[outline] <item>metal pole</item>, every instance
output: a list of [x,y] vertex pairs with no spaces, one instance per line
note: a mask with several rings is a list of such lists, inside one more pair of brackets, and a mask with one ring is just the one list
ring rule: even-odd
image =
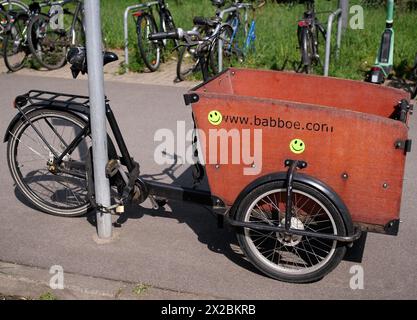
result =
[[129,47],[128,30],[128,15],[131,7],[129,7],[125,10],[124,15],[124,41],[125,59],[125,63],[126,69],[128,72],[129,60],[129,52],[128,45]]
[[330,15],[328,19],[327,29],[326,40],[325,61],[324,64],[324,76],[328,76],[329,74],[330,57],[331,49],[331,40],[332,30],[334,18],[341,14],[342,13],[340,8],[338,9],[332,13]]
[[87,59],[88,63],[88,78],[90,102],[90,112],[91,130],[93,146],[94,172],[94,180],[96,201],[100,209],[97,210],[97,230],[99,238],[111,238],[112,234],[112,226],[111,215],[102,210],[110,206],[110,186],[105,174],[105,168],[108,161],[106,121],[104,86],[103,65],[102,37],[101,28],[100,5],[100,0],[85,0],[86,34]]
[[342,11],[342,17],[341,15],[343,30],[344,31],[346,30],[348,26],[349,14],[349,0],[339,0],[339,7],[340,7]]

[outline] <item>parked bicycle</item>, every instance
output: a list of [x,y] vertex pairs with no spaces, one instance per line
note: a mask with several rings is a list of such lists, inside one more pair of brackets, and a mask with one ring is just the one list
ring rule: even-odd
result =
[[[210,61],[210,65],[213,75],[221,71],[225,65],[230,66],[233,64],[233,60],[243,61],[245,55],[250,49],[254,47],[254,42],[256,38],[255,31],[255,20],[252,20],[249,28],[247,12],[248,8],[255,8],[249,3],[243,3],[239,1],[234,1],[229,7],[222,9],[227,1],[223,0],[211,0],[212,4],[216,7],[215,17],[210,19],[202,17],[195,17],[193,21],[194,25],[194,29],[203,35],[209,36],[215,33],[216,26],[224,21],[230,28],[223,28],[223,33],[217,38],[218,40],[213,47]],[[199,58],[196,53],[194,47],[185,45],[180,50],[177,66],[177,80],[184,81],[189,76],[199,71]],[[240,15],[240,10],[244,10],[244,18]],[[228,17],[224,18],[225,14]]]
[[[49,70],[58,69],[66,64],[66,56],[68,48],[84,44],[85,34],[82,19],[82,1],[78,0],[63,0],[54,2],[50,1],[40,2],[32,1],[27,12],[17,11],[14,17],[14,20],[6,37],[4,43],[4,57],[5,63],[8,69],[13,72],[21,69],[24,65],[30,53],[41,66]],[[67,6],[75,4],[74,13]],[[47,14],[41,12],[45,6],[49,9]]]
[[[149,40],[149,35],[154,33],[175,31],[176,27],[172,15],[165,0],[158,0],[153,2],[149,2],[145,4],[145,8],[141,8],[133,13],[133,16],[136,20],[136,28],[138,40],[138,46],[140,54],[147,68],[152,72],[156,71],[159,68],[162,57],[162,53],[167,45],[167,41],[163,41],[153,42]],[[156,22],[154,11],[155,10],[158,16],[159,26]],[[174,38],[173,43],[175,49],[179,43]]]
[[3,0],[5,1],[0,1],[0,56],[3,56],[3,47],[4,39],[6,35],[6,33],[10,26],[10,23],[14,20],[10,18],[10,13],[13,13],[21,11],[25,12],[28,10],[28,6],[24,3],[19,1],[11,0]]
[[298,21],[297,35],[301,57],[297,72],[311,73],[314,67],[323,65],[320,55],[319,34],[323,37],[325,43],[326,39],[326,31],[324,27],[317,17],[317,13],[315,10],[315,0],[309,0],[306,4],[307,9],[304,13],[302,19]]
[[177,72],[182,72],[182,76],[185,77],[188,73],[186,71],[188,67],[188,72],[193,72],[200,71],[205,82],[207,80],[218,72],[217,57],[217,45],[223,36],[231,31],[230,25],[221,23],[220,19],[217,18],[209,19],[199,17],[193,20],[200,26],[207,26],[215,29],[208,34],[203,35],[195,28],[190,31],[185,31],[179,28],[175,31],[166,33],[157,33],[149,36],[150,39],[154,41],[160,41],[166,39],[173,39],[180,40],[184,42],[181,46],[186,47],[187,52],[191,52],[195,58],[195,61],[189,66],[185,65],[185,59],[178,60],[183,62],[180,65],[186,68],[184,69],[178,69]]

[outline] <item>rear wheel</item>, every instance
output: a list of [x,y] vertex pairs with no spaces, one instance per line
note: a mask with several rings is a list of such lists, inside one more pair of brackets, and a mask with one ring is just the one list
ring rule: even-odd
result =
[[157,41],[151,41],[148,39],[149,35],[157,32],[156,24],[154,18],[150,15],[144,14],[139,16],[137,21],[137,25],[138,45],[140,54],[145,64],[150,71],[154,72],[159,68],[161,55],[161,44]]
[[300,49],[301,56],[301,60],[300,64],[301,72],[310,73],[312,72],[313,52],[313,39],[312,35],[310,31],[307,27],[304,27],[299,29],[299,35],[298,33]]
[[[31,126],[28,121],[22,118],[11,131],[7,149],[7,155],[8,165],[12,176],[18,188],[28,201],[41,210],[47,213],[60,216],[77,216],[85,214],[89,208],[90,204],[87,193],[86,164],[89,149],[92,141],[88,135],[80,142],[72,153],[65,156],[61,165],[54,173],[48,164],[55,156]],[[54,110],[40,110],[27,114],[28,119],[37,129],[51,146],[54,151],[59,155],[64,151],[66,147],[87,124],[84,120],[72,114]]]
[[[309,236],[288,235],[277,232],[245,229],[238,230],[237,237],[243,251],[250,261],[260,270],[267,275],[278,280],[296,283],[304,283],[319,280],[335,268],[343,258],[347,247],[339,245],[337,241]],[[322,194],[316,190],[303,184],[294,183],[293,196],[293,205],[291,221],[291,228],[296,229],[344,236],[346,232],[343,220],[337,208]],[[262,185],[250,192],[242,202],[235,216],[238,221],[275,226],[284,226],[286,195],[286,189],[284,181],[277,181]]]
[[39,62],[41,66],[49,70],[57,69],[63,67],[66,63],[66,53],[70,43],[65,29],[56,29],[50,22],[50,17],[44,14],[40,14],[31,18],[28,28],[28,40],[30,49],[35,59]]

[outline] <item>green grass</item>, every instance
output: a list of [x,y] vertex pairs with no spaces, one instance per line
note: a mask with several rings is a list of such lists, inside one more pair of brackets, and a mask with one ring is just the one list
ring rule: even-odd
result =
[[[293,70],[299,59],[299,53],[296,34],[298,20],[306,8],[301,4],[292,5],[276,4],[275,1],[269,0],[265,6],[256,12],[257,28],[256,51],[246,59],[241,66],[246,67],[266,69],[280,69]],[[374,62],[380,42],[380,37],[385,25],[385,6],[373,7],[365,7],[365,28],[361,30],[348,29],[343,38],[339,61],[335,60],[333,54],[329,73],[334,76],[356,79],[363,79],[365,73]],[[417,12],[400,9],[396,12],[394,25],[395,31],[395,51],[394,64],[396,75],[400,77],[409,75],[417,48],[416,34]],[[108,49],[116,48],[120,49],[124,48],[123,31],[123,16],[125,7],[145,1],[131,0],[101,0],[103,32],[105,44]],[[199,15],[212,17],[215,11],[209,0],[167,0],[177,26],[186,29],[192,28],[192,17]],[[144,71],[144,66],[138,53],[135,27],[133,18],[129,18],[129,37],[131,63],[129,69],[136,71]],[[325,11],[334,10],[337,6],[337,0],[326,1],[321,0],[316,2],[317,11]],[[360,4],[363,0],[351,0],[350,5]],[[326,13],[319,16],[322,22],[326,22]],[[378,0],[366,1],[378,3]],[[316,73],[323,72],[317,68]],[[322,40],[321,47],[325,45]]]
[[[299,59],[296,34],[297,26],[297,20],[301,17],[304,10],[304,5],[279,5],[271,2],[257,12],[257,30],[256,51],[243,62],[242,67],[247,67],[267,69],[280,69],[293,70]],[[331,59],[330,75],[354,79],[363,79],[365,71],[373,64],[378,48],[381,34],[385,25],[385,8],[365,8],[365,28],[361,30],[348,29],[344,36],[339,60]],[[395,15],[395,70],[398,76],[402,76],[407,73],[412,65],[417,48],[417,43],[415,35],[417,12],[401,10]],[[123,48],[123,11],[129,5],[139,3],[134,0],[107,0],[102,2],[103,31],[107,46],[111,48]],[[192,18],[197,15],[213,16],[214,10],[209,0],[185,0],[179,1],[167,0],[177,26],[188,30],[192,25]],[[129,21],[129,36],[130,48],[133,59],[133,70],[140,70],[144,69],[136,48],[136,36],[133,19]],[[336,8],[336,0],[330,1],[317,1],[317,11],[328,11]],[[352,0],[350,5],[359,4],[359,0]],[[320,19],[325,22],[326,14],[322,14]],[[318,74],[322,70],[316,70]]]
[[144,284],[143,285],[142,283],[135,286],[132,291],[135,295],[140,296],[146,293],[151,287],[150,285]]
[[49,292],[43,294],[37,299],[42,300],[57,300],[57,298],[53,293]]

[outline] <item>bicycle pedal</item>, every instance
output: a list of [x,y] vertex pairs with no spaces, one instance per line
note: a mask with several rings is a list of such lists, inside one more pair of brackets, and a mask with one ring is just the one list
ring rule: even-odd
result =
[[106,166],[105,173],[106,171],[106,177],[109,178],[113,177],[114,176],[117,174],[120,166],[119,162],[115,159],[110,159],[112,160],[109,160]]

